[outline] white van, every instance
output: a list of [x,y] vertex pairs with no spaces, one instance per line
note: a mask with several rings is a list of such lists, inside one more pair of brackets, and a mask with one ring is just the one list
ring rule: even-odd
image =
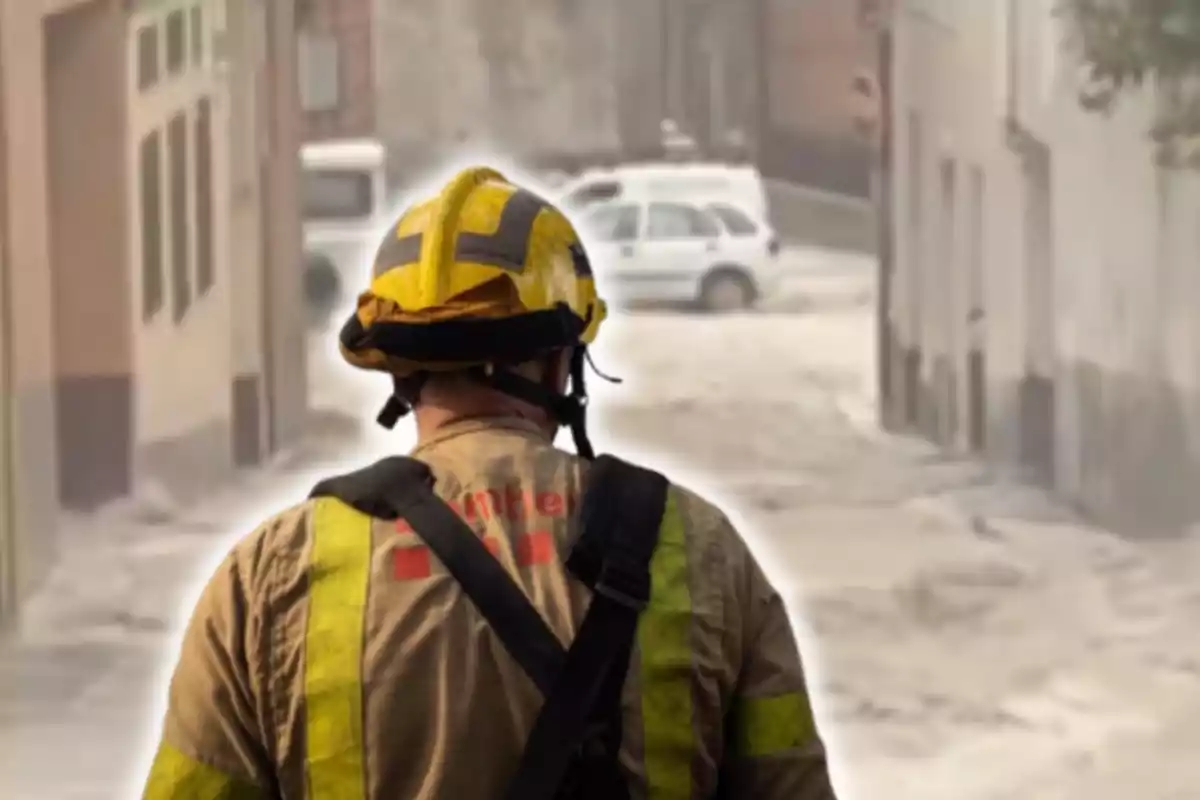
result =
[[618,306],[631,306],[644,303],[691,304],[712,312],[742,311],[773,295],[779,287],[778,241],[770,230],[754,222],[750,215],[729,200],[714,201],[619,199],[591,204],[578,222],[599,280]]
[[308,300],[316,318],[322,320],[339,305],[348,290],[353,292],[369,283],[372,259],[387,200],[386,179],[386,150],[380,141],[369,139],[346,139],[306,143],[301,149],[303,231],[305,255],[305,283]]
[[564,207],[577,212],[600,201],[625,200],[675,200],[689,202],[728,200],[763,222],[768,221],[768,205],[764,182],[754,165],[705,162],[651,162],[630,164],[609,168],[590,169],[559,189]]

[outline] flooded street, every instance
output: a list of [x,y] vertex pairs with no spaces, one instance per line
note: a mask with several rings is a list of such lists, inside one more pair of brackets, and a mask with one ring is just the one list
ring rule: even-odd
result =
[[[620,315],[596,353],[600,367],[625,379],[623,386],[595,381],[597,446],[639,458],[722,500],[794,606],[840,785],[850,799],[1128,798],[1167,798],[1196,777],[1185,742],[1195,738],[1190,709],[1200,706],[1200,645],[1188,634],[1200,606],[1200,592],[1190,584],[1200,553],[1190,542],[1134,544],[1080,524],[1046,497],[969,461],[943,456],[923,444],[880,434],[873,423],[870,303],[809,300],[809,312],[745,314],[715,320],[682,312]],[[318,477],[410,442],[407,429],[389,435],[364,425],[361,442],[348,412],[370,421],[381,386],[338,378],[348,372],[327,357],[329,342],[314,340],[315,433],[303,447],[194,508],[174,508],[165,497],[126,503],[94,518],[73,520],[62,564],[30,608],[30,634],[2,653],[0,752],[7,796],[33,800],[132,797],[152,741],[164,687],[162,668],[172,661],[175,635],[200,581],[233,539],[266,513],[298,501]],[[869,272],[842,274],[840,296],[871,293]]]

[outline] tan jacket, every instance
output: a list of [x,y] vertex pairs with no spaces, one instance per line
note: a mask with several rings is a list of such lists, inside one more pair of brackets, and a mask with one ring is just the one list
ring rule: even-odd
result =
[[[144,795],[147,799],[284,798],[288,800],[470,800],[502,797],[543,699],[456,584],[404,524],[372,519],[331,498],[305,502],[271,519],[235,547],[204,589],[188,628],[172,681],[162,743]],[[797,648],[783,604],[725,515],[696,495],[673,486],[653,567],[654,596],[643,616],[622,703],[625,717],[622,759],[637,797],[678,800],[719,796],[765,800],[833,800],[824,751],[813,723]],[[523,422],[467,421],[449,428],[413,453],[433,468],[439,495],[457,509],[518,581],[564,644],[569,644],[588,605],[589,591],[564,571],[563,560],[576,529],[571,517],[583,486],[588,462],[555,448]]]

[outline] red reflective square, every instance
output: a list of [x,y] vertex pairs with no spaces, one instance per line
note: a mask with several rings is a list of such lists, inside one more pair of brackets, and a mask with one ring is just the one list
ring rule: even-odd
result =
[[550,563],[556,558],[556,550],[553,535],[547,531],[534,531],[517,538],[517,561],[520,566],[530,566]]
[[425,547],[398,547],[393,550],[393,577],[398,580],[411,580],[427,578],[432,574],[431,552]]

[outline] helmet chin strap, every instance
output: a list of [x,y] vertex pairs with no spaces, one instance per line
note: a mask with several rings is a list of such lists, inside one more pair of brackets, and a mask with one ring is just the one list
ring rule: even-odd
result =
[[[596,456],[587,431],[587,414],[588,398],[585,379],[586,367],[590,365],[602,379],[619,384],[620,379],[605,375],[596,368],[586,347],[581,345],[574,348],[571,354],[569,370],[569,393],[561,394],[547,383],[529,379],[512,371],[488,366],[473,369],[469,372],[475,380],[491,388],[546,411],[557,424],[570,428],[576,451],[581,457],[591,460]],[[397,422],[412,411],[411,405],[402,399],[397,378],[397,390],[387,401],[377,420],[380,425],[388,429],[393,429]]]
[[418,394],[428,375],[412,378],[401,378],[393,376],[393,383],[394,389],[377,417],[377,423],[388,430],[392,430],[399,420],[411,413],[412,407],[410,403],[403,398],[407,394]]
[[472,375],[482,383],[495,390],[545,410],[558,425],[570,428],[577,454],[590,460],[595,458],[595,453],[587,433],[586,416],[588,400],[584,376],[587,355],[585,346],[577,346],[572,352],[570,362],[569,394],[563,395],[544,382],[535,381],[511,371],[486,367],[471,371]]

